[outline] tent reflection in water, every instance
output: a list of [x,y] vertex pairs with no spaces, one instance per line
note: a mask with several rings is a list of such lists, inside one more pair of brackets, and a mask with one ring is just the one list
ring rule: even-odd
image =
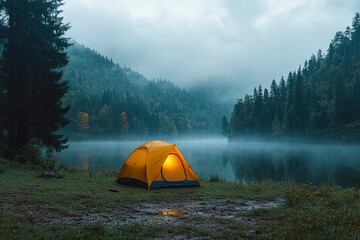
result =
[[172,187],[190,187],[201,186],[200,180],[192,169],[175,144],[169,143],[162,141],[151,141],[141,145],[131,153],[124,163],[118,174],[118,183],[142,187],[149,189]]

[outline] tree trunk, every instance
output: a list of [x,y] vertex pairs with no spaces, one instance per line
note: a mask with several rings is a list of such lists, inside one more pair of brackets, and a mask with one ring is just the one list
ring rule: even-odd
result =
[[8,78],[9,94],[9,113],[8,136],[9,140],[8,143],[10,148],[17,149],[17,117],[18,119],[17,112],[17,84],[16,61],[16,39],[15,34],[16,36],[15,29],[15,14],[14,9],[15,1],[11,1],[11,5],[9,13],[9,47],[8,51],[9,57],[9,74]]

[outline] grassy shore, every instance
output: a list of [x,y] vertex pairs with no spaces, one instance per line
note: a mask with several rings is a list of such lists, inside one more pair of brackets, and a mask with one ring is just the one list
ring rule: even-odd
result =
[[205,181],[202,188],[147,190],[115,184],[116,172],[96,172],[74,171],[63,169],[59,171],[65,178],[53,179],[40,178],[41,167],[15,164],[0,158],[0,239],[139,239],[168,238],[187,239],[191,238],[202,239],[352,239],[360,239],[360,194],[358,189],[344,189],[332,186],[318,188],[307,185],[271,183],[255,183],[248,185],[230,183],[214,178],[210,181]]

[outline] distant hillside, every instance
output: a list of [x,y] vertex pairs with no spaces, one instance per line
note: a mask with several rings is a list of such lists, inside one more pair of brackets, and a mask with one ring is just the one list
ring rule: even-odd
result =
[[[344,32],[337,32],[325,55],[320,51],[305,62],[303,67],[290,72],[286,80],[282,78],[277,82],[273,80],[269,89],[260,87],[255,88],[252,94],[247,95],[236,103],[231,116],[228,134],[231,139],[245,136],[270,137],[309,137],[348,140],[360,140],[360,14],[356,13],[351,26],[346,28]],[[224,119],[224,129],[226,129],[226,119]]]
[[221,121],[222,112],[221,107],[217,106],[214,101],[205,101],[194,95],[166,80],[148,80],[142,75],[126,67],[121,67],[110,59],[94,51],[76,43],[68,49],[69,63],[65,70],[64,79],[69,81],[70,89],[63,103],[71,107],[67,115],[71,122],[64,130],[79,136],[119,136],[123,137],[134,136],[171,136],[195,134],[216,134],[220,132],[219,128]]

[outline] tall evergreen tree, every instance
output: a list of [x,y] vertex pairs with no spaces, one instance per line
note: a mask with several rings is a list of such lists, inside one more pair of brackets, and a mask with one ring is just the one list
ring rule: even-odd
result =
[[280,107],[279,99],[279,95],[278,86],[274,78],[272,82],[271,81],[270,92],[270,111],[271,115],[279,115],[279,111],[278,107]]
[[267,135],[271,130],[271,125],[274,115],[271,111],[270,109],[271,109],[270,99],[269,92],[267,88],[264,88],[263,97],[262,117],[262,129],[264,134]]
[[294,73],[290,72],[288,76],[286,85],[287,89],[286,102],[286,106],[284,120],[284,125],[286,132],[291,134],[293,132],[294,128],[294,90],[296,74],[294,71]]
[[262,131],[263,120],[262,117],[263,98],[263,94],[261,84],[258,89],[258,90],[255,88],[253,93],[254,105],[253,113],[255,126],[255,131],[258,132]]
[[68,39],[64,37],[64,33],[69,29],[69,25],[62,22],[61,12],[60,8],[63,4],[63,0],[1,0],[0,5],[1,17],[6,20],[0,23],[4,42],[2,74],[6,83],[8,103],[8,142],[10,147],[16,149],[29,143],[30,139],[35,139],[45,146],[59,150],[65,145],[66,139],[61,135],[56,133],[59,129],[67,124],[67,120],[64,116],[68,109],[63,107],[61,100],[68,88],[67,82],[62,80],[62,69],[68,62],[65,50],[69,46]]
[[294,130],[298,133],[302,133],[304,129],[305,120],[304,101],[304,85],[303,81],[304,81],[301,71],[301,68],[299,67],[296,77],[294,89],[294,120],[293,118],[294,124]]
[[285,77],[281,77],[281,79],[279,85],[279,90],[280,106],[279,121],[281,125],[282,127],[284,123],[285,112],[286,106],[286,84],[284,78]]

